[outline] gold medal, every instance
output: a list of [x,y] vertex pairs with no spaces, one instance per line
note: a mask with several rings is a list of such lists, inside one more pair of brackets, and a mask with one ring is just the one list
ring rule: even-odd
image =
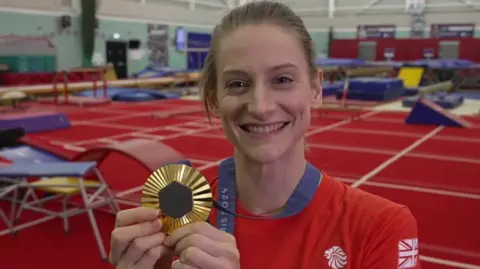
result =
[[161,167],[152,173],[143,187],[141,200],[142,206],[151,208],[160,209],[162,215],[163,231],[168,234],[181,227],[194,222],[207,220],[210,214],[213,202],[211,187],[205,177],[197,170],[189,166],[181,164],[172,164]]

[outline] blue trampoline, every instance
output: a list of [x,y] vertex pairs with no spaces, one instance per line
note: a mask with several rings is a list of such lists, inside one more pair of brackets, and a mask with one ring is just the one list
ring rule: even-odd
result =
[[470,68],[473,64],[473,62],[469,60],[447,59],[441,59],[439,60],[420,60],[409,62],[406,64],[413,66],[425,66],[432,69],[453,69]]
[[320,58],[316,59],[315,64],[318,66],[362,66],[366,64],[366,62],[362,60],[354,59],[334,58]]
[[33,148],[33,147],[23,145],[19,146],[0,150],[0,157],[14,163],[38,163],[57,162],[61,162],[65,161],[65,160],[57,156],[42,150]]

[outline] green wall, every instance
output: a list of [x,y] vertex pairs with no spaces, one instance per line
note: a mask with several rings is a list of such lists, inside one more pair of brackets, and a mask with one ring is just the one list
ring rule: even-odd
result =
[[[56,64],[58,70],[67,70],[71,68],[81,66],[82,62],[82,54],[80,36],[80,24],[78,16],[73,19],[71,30],[60,32],[58,25],[58,16],[0,12],[0,35],[16,34],[17,35],[47,35],[54,32],[54,39],[56,46]],[[101,19],[99,25],[98,33],[95,45],[95,51],[102,53],[105,59],[105,40],[111,38],[115,32],[120,34],[121,39],[140,39],[145,45],[147,38],[147,27],[145,22],[129,21],[107,20]],[[323,55],[327,52],[328,32],[325,30],[316,31],[310,31],[315,44],[318,56]],[[185,68],[187,65],[186,53],[176,51],[172,42],[169,42],[169,65],[173,67]],[[147,65],[148,61],[146,53],[141,60],[133,60],[129,59],[129,74],[135,73],[141,70]],[[343,39],[355,38],[356,33],[354,29],[351,31],[337,31],[334,38]],[[212,28],[204,28],[186,27],[186,32],[210,32]],[[408,31],[397,32],[398,38],[408,38],[409,34]],[[175,32],[175,25],[169,28],[169,36],[174,38]],[[475,36],[480,37],[480,31],[478,31]]]

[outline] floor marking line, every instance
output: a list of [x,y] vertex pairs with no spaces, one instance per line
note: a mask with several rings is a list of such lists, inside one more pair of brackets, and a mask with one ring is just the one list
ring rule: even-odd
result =
[[435,129],[416,141],[409,146],[407,147],[390,158],[362,177],[356,182],[351,185],[352,187],[357,188],[390,165],[423,143],[435,135],[439,132],[445,127],[441,126],[440,126]]

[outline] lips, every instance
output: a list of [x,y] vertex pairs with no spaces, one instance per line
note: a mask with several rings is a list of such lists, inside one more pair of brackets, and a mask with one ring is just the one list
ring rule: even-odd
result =
[[285,128],[289,123],[288,121],[286,122],[278,122],[262,124],[243,124],[238,126],[244,131],[249,133],[258,134],[266,134],[278,132]]

